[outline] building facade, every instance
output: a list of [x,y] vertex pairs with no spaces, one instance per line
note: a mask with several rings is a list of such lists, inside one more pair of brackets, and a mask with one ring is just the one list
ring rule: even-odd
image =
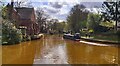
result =
[[36,19],[35,14],[34,8],[22,7],[13,7],[13,3],[7,5],[8,11],[7,9],[8,13],[8,17],[9,19],[14,21],[18,29],[24,29],[26,33],[26,35],[38,35],[40,33],[40,29]]

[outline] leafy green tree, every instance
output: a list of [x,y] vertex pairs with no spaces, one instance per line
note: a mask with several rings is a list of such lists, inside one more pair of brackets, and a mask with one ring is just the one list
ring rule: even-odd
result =
[[88,11],[85,10],[85,6],[84,5],[80,5],[79,4],[75,5],[71,10],[70,13],[67,18],[67,21],[69,25],[70,30],[72,30],[72,32],[79,32],[80,30],[81,29],[85,27],[86,27],[86,23],[85,25],[87,19]]
[[90,29],[94,29],[92,30],[96,31],[96,29],[99,25],[100,24],[100,20],[98,19],[100,19],[100,15],[91,13],[89,13],[87,21],[87,28]]
[[66,30],[66,23],[64,22],[59,22],[59,20],[57,19],[52,19],[48,22],[47,23],[48,29],[47,27],[48,31],[48,32],[55,33],[63,33],[64,30]]
[[59,33],[63,33],[63,32],[65,29],[66,24],[63,22],[57,22],[56,24],[57,28],[56,26],[56,32]]
[[108,31],[107,27],[106,26],[102,26],[101,24],[101,20],[99,19],[101,19],[101,15],[97,14],[89,13],[87,21],[87,27],[88,29],[92,29],[95,33],[99,32],[103,32]]

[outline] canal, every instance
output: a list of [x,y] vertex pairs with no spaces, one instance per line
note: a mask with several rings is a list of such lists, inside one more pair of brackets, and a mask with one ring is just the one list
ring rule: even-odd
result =
[[12,45],[8,45],[2,46],[2,64],[117,64],[118,62],[118,50],[119,48],[114,46],[98,45],[84,44],[86,43],[81,42],[77,42],[69,40],[65,40],[58,36],[54,35],[48,36],[50,35],[47,35],[41,38],[42,39],[32,41],[24,42],[20,44]]

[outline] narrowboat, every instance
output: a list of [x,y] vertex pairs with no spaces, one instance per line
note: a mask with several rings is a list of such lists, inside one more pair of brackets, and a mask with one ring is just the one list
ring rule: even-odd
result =
[[80,34],[81,33],[77,33],[74,35],[68,34],[64,34],[63,37],[64,39],[68,39],[76,41],[80,41],[80,37],[81,39]]

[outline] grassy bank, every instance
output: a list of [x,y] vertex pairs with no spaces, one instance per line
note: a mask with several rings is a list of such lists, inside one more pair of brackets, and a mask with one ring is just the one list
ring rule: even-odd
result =
[[89,37],[84,36],[86,35],[82,36],[82,37],[87,38],[98,40],[108,41],[115,42],[119,42],[118,35],[116,33],[112,32],[102,32],[104,33],[99,33],[93,34]]
[[118,42],[118,38],[117,35],[111,35],[107,36],[101,35],[95,35],[94,34],[93,39],[103,40],[115,42]]

